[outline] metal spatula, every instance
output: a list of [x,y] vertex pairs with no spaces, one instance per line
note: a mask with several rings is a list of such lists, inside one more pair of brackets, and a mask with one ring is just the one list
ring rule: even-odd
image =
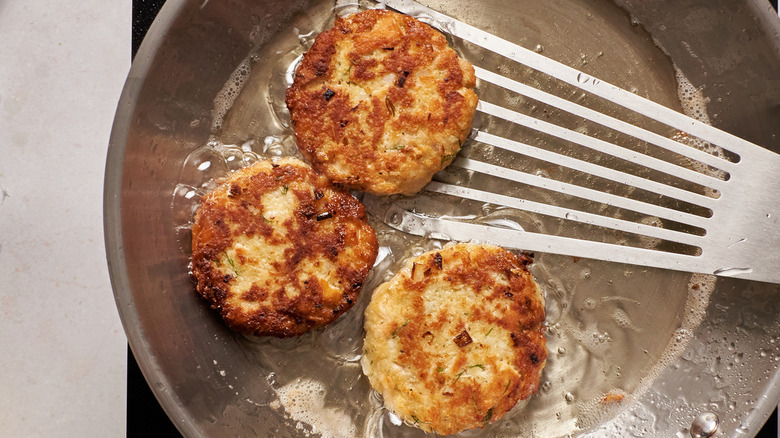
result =
[[[594,96],[574,102],[484,69],[472,58],[481,86],[500,87],[503,93],[517,93],[523,100],[556,109],[530,115],[481,99],[477,111],[492,122],[475,131],[459,157],[416,197],[383,199],[364,196],[366,207],[390,226],[407,233],[444,239],[489,241],[511,248],[780,283],[780,235],[777,230],[780,199],[780,156],[770,151],[498,37],[409,0],[385,0],[384,5],[403,13],[432,20],[453,36],[502,57],[519,68],[528,68]],[[581,102],[618,105],[645,122],[640,125],[586,106]],[[552,230],[529,218],[530,227],[513,218],[529,214],[554,219],[562,225]],[[446,214],[426,212],[426,206],[440,201],[457,206]],[[566,127],[556,119],[585,120],[597,128],[583,129]],[[538,132],[539,141],[518,142],[512,132]],[[558,142],[586,152],[578,154],[545,146]],[[544,164],[535,170],[512,164],[530,159]],[[466,212],[471,204],[483,206],[476,214]],[[667,135],[658,125],[677,135]]]

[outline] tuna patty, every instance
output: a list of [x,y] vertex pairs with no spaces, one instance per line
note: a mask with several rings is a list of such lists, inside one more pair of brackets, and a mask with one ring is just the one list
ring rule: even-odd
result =
[[473,90],[476,81],[473,67],[448,46],[446,38],[428,25],[408,16],[385,10],[368,10],[337,20],[332,28],[320,34],[304,56],[286,96],[298,145],[303,154],[316,170],[327,175],[334,183],[379,195],[412,194],[418,191],[440,170],[451,163],[469,134],[478,99]]
[[365,339],[362,366],[372,386],[383,396],[385,405],[407,423],[429,432],[450,434],[485,425],[501,418],[520,400],[538,391],[541,372],[547,357],[543,323],[545,315],[543,297],[526,266],[530,258],[516,255],[496,246],[460,243],[423,254],[408,261],[398,274],[375,291],[365,313]]
[[332,322],[353,305],[376,258],[377,244],[375,233],[367,222],[363,206],[349,193],[333,187],[324,176],[317,175],[309,166],[297,159],[287,158],[276,161],[260,161],[236,172],[212,192],[203,197],[192,228],[192,266],[198,292],[216,309],[231,328],[249,334],[284,337],[297,335]]

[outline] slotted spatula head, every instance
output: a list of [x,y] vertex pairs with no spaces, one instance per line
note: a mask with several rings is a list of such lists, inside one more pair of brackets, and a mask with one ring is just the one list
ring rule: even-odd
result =
[[[385,0],[388,7],[424,20],[489,56],[501,56],[516,69],[529,69],[544,78],[527,84],[479,66],[481,59],[469,59],[474,65],[481,89],[500,89],[505,97],[499,101],[481,100],[477,110],[489,122],[475,130],[458,158],[416,197],[383,199],[365,196],[366,207],[390,226],[408,233],[442,239],[487,241],[514,248],[663,268],[780,283],[777,222],[780,186],[780,155],[563,64],[409,0]],[[551,228],[537,217],[554,218],[559,224]],[[551,93],[550,83],[559,89],[576,91]],[[521,143],[513,133],[523,132]]]

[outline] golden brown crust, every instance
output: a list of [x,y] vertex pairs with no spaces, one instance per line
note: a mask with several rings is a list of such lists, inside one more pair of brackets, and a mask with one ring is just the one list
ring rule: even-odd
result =
[[321,33],[304,56],[286,96],[299,148],[317,171],[324,173],[335,183],[381,195],[400,193],[410,194],[418,191],[439,171],[451,162],[468,135],[477,104],[477,97],[473,90],[476,80],[473,67],[448,46],[445,37],[426,24],[407,16],[384,10],[368,10],[337,20],[332,29]]
[[236,172],[212,192],[203,197],[192,228],[192,266],[198,292],[219,312],[230,327],[243,333],[283,337],[297,335],[332,322],[353,305],[377,255],[377,241],[373,230],[367,222],[363,206],[347,192],[333,188],[324,176],[319,176],[307,165],[299,160],[290,158],[277,161],[260,161]]
[[526,266],[529,260],[495,246],[471,244],[455,244],[414,258],[391,280],[376,290],[366,311],[363,368],[373,387],[383,395],[386,406],[407,422],[426,431],[447,434],[482,426],[501,418],[520,400],[538,391],[540,374],[547,357],[544,329],[544,300]]

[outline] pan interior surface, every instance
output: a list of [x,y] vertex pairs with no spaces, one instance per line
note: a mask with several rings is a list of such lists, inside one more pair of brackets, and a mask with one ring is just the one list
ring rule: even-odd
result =
[[[360,370],[363,312],[373,289],[395,273],[407,257],[441,246],[441,241],[405,235],[372,218],[381,247],[377,263],[355,307],[329,327],[293,339],[253,338],[230,333],[195,293],[188,267],[191,223],[199,197],[230,172],[266,156],[298,155],[283,98],[296,64],[318,33],[329,27],[338,15],[375,4],[316,2],[180,2],[169,0],[138,55],[117,113],[107,165],[106,192],[106,242],[115,295],[131,346],[145,375],[174,422],[187,436],[258,435],[295,436],[299,435],[396,437],[425,435],[386,412]],[[717,416],[722,437],[753,432],[760,426],[777,400],[777,366],[780,361],[780,321],[776,286],[616,264],[537,253],[532,271],[546,296],[549,356],[539,393],[519,405],[502,420],[467,436],[687,436],[694,419],[707,412]],[[758,54],[725,53],[724,45],[700,39],[702,33],[715,33],[730,3],[684,1],[674,6],[640,4],[577,0],[546,2],[522,1],[430,1],[426,5],[665,105],[681,110],[678,71],[693,80],[715,124],[771,148],[777,148],[776,107],[755,105],[780,94],[780,85],[771,83]],[[431,196],[419,203],[443,215],[476,217],[508,226],[564,232],[560,222],[505,209]],[[734,33],[776,62],[780,55],[769,25],[758,23],[761,12],[748,3],[729,19],[753,24],[750,36],[737,23]],[[545,79],[507,65],[491,55],[451,37],[451,42],[461,56],[564,96],[574,91],[545,84]],[[530,134],[479,116],[474,124],[495,129],[519,139]],[[510,101],[501,91],[478,84],[480,98]],[[482,154],[503,161],[520,160],[471,146],[463,153]],[[748,69],[743,75],[756,83],[732,78],[734,68]],[[744,114],[749,101],[756,106],[755,115]],[[519,101],[517,107],[531,108],[533,103]]]

